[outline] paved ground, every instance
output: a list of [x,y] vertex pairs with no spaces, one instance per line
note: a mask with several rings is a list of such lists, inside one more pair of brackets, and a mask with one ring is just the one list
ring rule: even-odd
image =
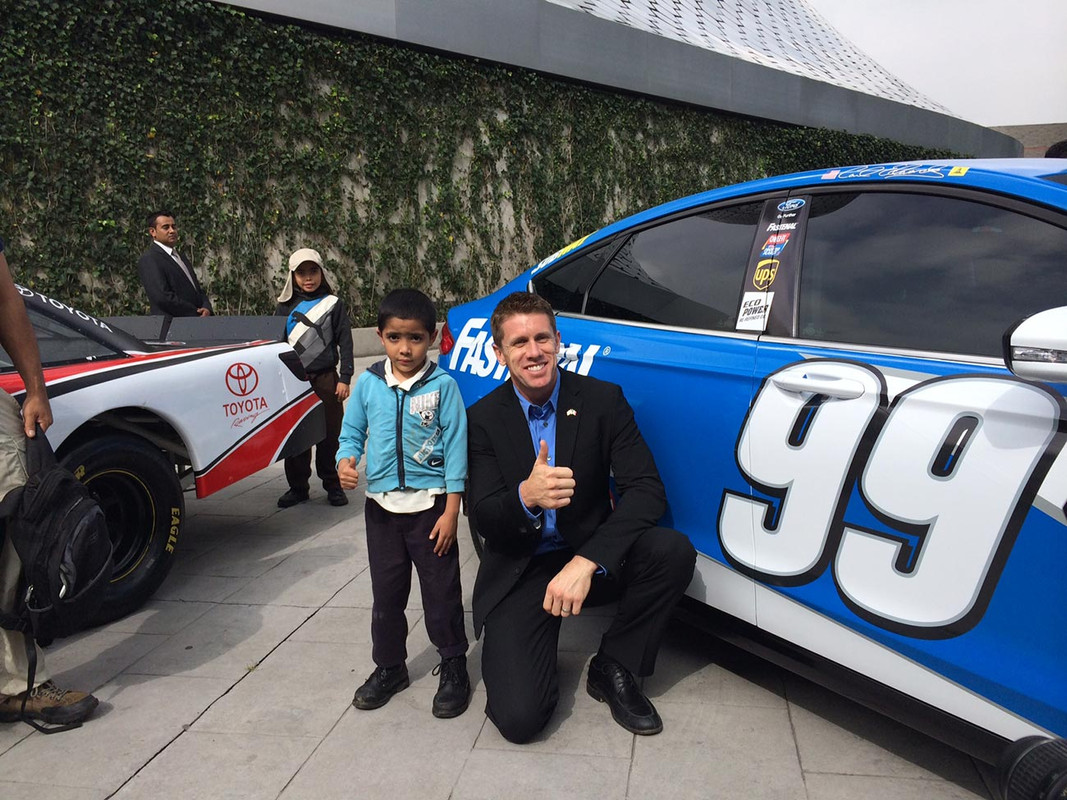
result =
[[[521,747],[506,742],[485,718],[477,644],[469,654],[476,694],[468,712],[455,720],[436,720],[429,711],[438,680],[430,674],[438,660],[423,630],[417,590],[410,606],[409,666],[413,684],[379,711],[363,712],[350,707],[352,693],[372,669],[369,640],[370,590],[363,530],[362,491],[351,492],[348,508],[329,507],[320,489],[307,504],[282,511],[274,503],[285,488],[281,467],[277,465],[207,500],[191,499],[174,569],[154,599],[138,614],[50,647],[46,659],[60,684],[93,689],[102,705],[84,728],[50,737],[22,724],[0,724],[0,798],[10,800],[231,798],[285,800],[537,798],[620,800],[628,798],[782,798],[787,800],[992,798],[983,770],[961,754],[678,623],[672,628],[660,656],[658,671],[646,684],[666,723],[661,736],[636,737],[624,732],[584,690],[584,670],[607,620],[586,613],[564,622],[561,638],[562,702],[542,739]],[[477,562],[465,525],[461,532],[465,605],[468,609]]]

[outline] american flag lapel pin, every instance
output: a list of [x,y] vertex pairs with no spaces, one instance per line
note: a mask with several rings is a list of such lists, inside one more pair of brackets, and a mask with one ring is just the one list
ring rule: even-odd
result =
[[566,411],[566,416],[575,416],[577,415],[577,411],[575,409],[571,408]]

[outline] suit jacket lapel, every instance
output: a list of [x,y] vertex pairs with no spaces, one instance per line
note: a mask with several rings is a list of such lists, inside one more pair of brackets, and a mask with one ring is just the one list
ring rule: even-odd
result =
[[534,462],[536,455],[532,445],[528,422],[523,415],[521,407],[510,380],[502,386],[501,400],[498,410],[501,423],[507,433],[511,447],[510,451],[514,456],[514,466],[517,474],[521,473],[520,481],[526,477]]

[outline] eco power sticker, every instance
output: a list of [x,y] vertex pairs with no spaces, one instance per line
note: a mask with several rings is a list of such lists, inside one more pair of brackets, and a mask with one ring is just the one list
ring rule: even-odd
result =
[[771,308],[774,296],[774,292],[745,292],[743,297],[738,320],[735,330],[762,332],[766,327],[767,318]]

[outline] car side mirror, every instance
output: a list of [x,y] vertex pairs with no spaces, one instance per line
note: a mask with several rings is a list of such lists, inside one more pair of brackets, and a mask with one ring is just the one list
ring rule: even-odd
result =
[[1040,312],[1026,318],[1007,331],[1004,338],[1005,362],[1009,370],[1019,377],[1047,382],[1067,383],[1067,307],[1059,307]]

